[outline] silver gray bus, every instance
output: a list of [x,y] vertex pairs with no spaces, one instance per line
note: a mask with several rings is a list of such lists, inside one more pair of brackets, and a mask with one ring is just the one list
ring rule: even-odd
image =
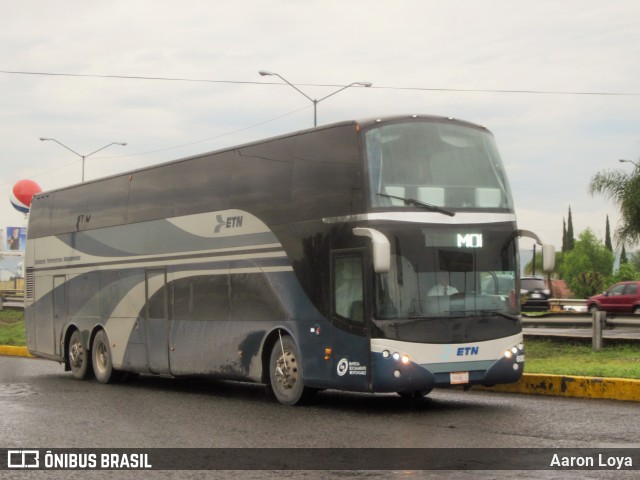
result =
[[105,384],[134,374],[199,375],[262,383],[284,404],[296,405],[322,389],[398,393],[403,396],[423,396],[435,387],[491,385],[518,381],[525,366],[519,295],[518,237],[529,232],[518,230],[509,186],[492,134],[484,127],[449,118],[413,115],[342,122],[162,164],[35,195],[30,213],[26,257],[26,321],[28,350],[34,355],[60,362],[78,379],[93,377]]

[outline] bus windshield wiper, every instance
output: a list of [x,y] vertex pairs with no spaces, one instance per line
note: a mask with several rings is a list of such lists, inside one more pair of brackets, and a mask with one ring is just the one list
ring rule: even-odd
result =
[[451,217],[455,216],[455,212],[424,202],[415,199],[402,197],[383,193],[378,193],[378,195],[387,198],[400,200],[405,202],[405,204],[425,208],[430,211],[441,213]]

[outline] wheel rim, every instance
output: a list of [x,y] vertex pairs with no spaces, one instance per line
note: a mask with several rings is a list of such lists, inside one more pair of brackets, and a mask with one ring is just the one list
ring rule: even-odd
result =
[[97,367],[100,372],[106,372],[108,363],[109,359],[109,355],[106,346],[102,341],[96,347],[96,353]]
[[274,377],[280,389],[285,390],[292,390],[298,379],[298,370],[295,355],[289,351],[285,351],[277,360],[274,373]]
[[69,350],[69,360],[72,367],[79,368],[83,365],[84,361],[85,354],[84,350],[80,341],[76,338],[71,342]]

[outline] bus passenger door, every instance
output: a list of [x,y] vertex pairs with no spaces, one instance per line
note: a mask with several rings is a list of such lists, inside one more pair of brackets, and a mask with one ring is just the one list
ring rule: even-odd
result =
[[169,363],[168,340],[169,325],[167,312],[168,310],[167,305],[166,270],[162,268],[156,269],[147,269],[145,273],[146,277],[145,293],[146,297],[145,311],[147,335],[147,348],[149,365],[149,369],[154,373],[169,373]]
[[333,381],[337,387],[357,391],[365,391],[369,389],[370,365],[370,350],[369,331],[367,323],[367,269],[365,268],[366,250],[360,249],[336,250],[331,253],[332,333]]

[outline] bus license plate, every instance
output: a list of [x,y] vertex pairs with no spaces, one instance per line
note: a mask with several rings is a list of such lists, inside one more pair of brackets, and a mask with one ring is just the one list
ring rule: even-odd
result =
[[450,383],[453,385],[461,384],[465,384],[469,383],[469,372],[451,372],[450,375]]

